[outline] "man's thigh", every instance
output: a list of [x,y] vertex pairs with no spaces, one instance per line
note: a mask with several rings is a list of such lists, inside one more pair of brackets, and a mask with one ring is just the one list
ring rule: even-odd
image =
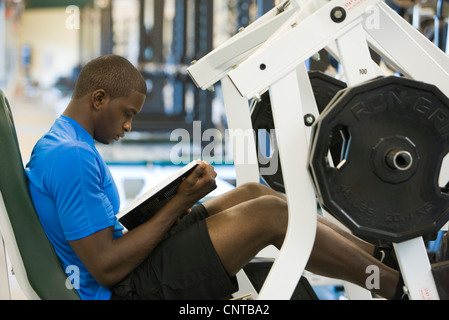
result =
[[121,297],[125,299],[156,299],[179,300],[192,299],[196,300],[219,299],[225,299],[238,290],[237,282],[234,277],[230,277],[224,268],[218,255],[211,241],[204,218],[200,218],[206,216],[208,211],[200,212],[204,209],[198,208],[193,211],[193,215],[186,220],[184,219],[177,227],[173,229],[170,236],[163,240],[147,259],[126,279],[112,290],[114,297]]

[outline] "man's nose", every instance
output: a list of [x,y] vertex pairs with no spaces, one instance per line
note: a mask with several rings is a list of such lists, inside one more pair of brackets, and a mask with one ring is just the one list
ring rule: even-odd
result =
[[131,121],[129,121],[125,123],[123,127],[126,132],[130,132],[132,128],[132,124]]

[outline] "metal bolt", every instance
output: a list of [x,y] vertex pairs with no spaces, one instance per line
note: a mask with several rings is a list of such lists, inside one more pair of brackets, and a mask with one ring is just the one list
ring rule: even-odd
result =
[[258,103],[260,103],[262,100],[262,98],[260,94],[256,94],[253,98],[253,100],[257,102]]
[[310,127],[311,126],[315,123],[315,119],[314,115],[310,114],[306,114],[304,118],[306,126]]
[[336,7],[332,9],[331,14],[331,18],[334,22],[339,23],[343,22],[345,20],[346,16],[346,12],[344,8],[340,7]]
[[338,19],[342,19],[340,18],[344,15],[343,14],[340,10],[336,11],[335,10],[333,17],[334,15],[334,18]]
[[407,286],[403,286],[403,290],[404,294],[405,295],[409,296],[410,294],[410,292]]
[[401,171],[405,171],[411,168],[413,164],[413,158],[410,152],[401,150],[392,150],[387,154],[386,159],[387,163],[392,169],[396,169]]
[[317,53],[315,53],[312,57],[313,60],[317,62],[319,62],[321,60],[321,56],[319,52]]

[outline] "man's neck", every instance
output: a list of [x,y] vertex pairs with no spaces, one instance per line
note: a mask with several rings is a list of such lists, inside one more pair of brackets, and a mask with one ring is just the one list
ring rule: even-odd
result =
[[88,105],[84,99],[74,100],[72,99],[68,106],[64,112],[63,115],[70,118],[74,120],[81,126],[93,137],[94,135],[92,116],[89,111],[90,109]]

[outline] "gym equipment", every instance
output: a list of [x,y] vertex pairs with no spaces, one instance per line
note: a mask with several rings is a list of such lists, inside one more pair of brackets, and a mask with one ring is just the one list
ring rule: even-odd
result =
[[[261,96],[260,101],[256,102],[251,111],[251,117],[252,123],[256,136],[256,145],[258,165],[261,172],[261,177],[267,185],[278,192],[285,193],[285,190],[283,182],[283,173],[280,165],[277,165],[275,169],[271,172],[266,173],[269,169],[273,160],[280,164],[280,159],[276,142],[275,131],[270,99],[268,91]],[[265,134],[265,144],[262,143],[261,139],[263,134]],[[266,147],[266,153],[261,151],[262,146]]]
[[[396,77],[388,77],[370,81],[362,85],[350,88],[340,94],[327,108],[317,122],[313,141],[310,152],[310,168],[316,187],[318,197],[323,207],[339,219],[357,235],[364,237],[392,242],[401,242],[432,233],[441,229],[449,219],[449,194],[442,192],[438,184],[443,159],[449,152],[448,132],[446,128],[449,124],[449,100],[437,87],[412,80]],[[329,148],[335,136],[343,137],[340,160],[332,164],[328,158]]]
[[[308,261],[315,237],[317,208],[314,182],[309,173],[309,158],[308,151],[313,143],[312,127],[303,120],[306,115],[308,119],[319,119],[319,112],[305,63],[310,57],[324,49],[340,63],[348,89],[386,75],[370,56],[370,48],[406,78],[436,86],[445,96],[449,96],[449,57],[380,0],[358,0],[354,1],[338,0],[289,0],[283,2],[251,25],[191,66],[188,72],[199,88],[205,90],[221,81],[229,128],[243,131],[252,130],[248,101],[269,91],[276,138],[283,172],[282,177],[289,208],[289,225],[284,243],[258,297],[262,299],[289,299]],[[415,233],[416,237],[393,245],[405,284],[410,299],[439,299],[435,281],[422,236]],[[244,150],[234,150],[235,160],[242,153],[246,155],[247,162],[235,161],[238,184],[260,181],[255,139],[248,142]],[[406,162],[413,158],[413,149],[409,141],[401,135],[388,142],[402,143],[399,152],[391,154],[388,161],[394,166],[407,170],[412,170]],[[342,142],[334,141],[336,145],[352,148],[350,144],[351,132],[346,132],[343,127],[341,131]],[[366,290],[354,299],[370,299],[371,295]],[[411,238],[400,230],[398,234],[393,234],[393,238]],[[443,213],[435,223],[435,229],[447,217]],[[334,96],[334,101],[345,98],[344,92]],[[419,163],[426,162],[418,149]],[[385,145],[379,144],[377,152],[381,152]],[[368,125],[365,129],[368,135],[370,129]]]
[[[51,244],[47,238],[36,213],[30,196],[14,125],[13,117],[7,99],[0,90],[0,148],[2,152],[0,159],[0,253],[4,252],[3,239],[16,277],[21,288],[28,298],[34,300],[79,300],[80,298],[75,290],[66,285],[67,277]],[[1,284],[0,293],[3,294],[5,299],[9,299],[9,281],[6,269],[0,269],[0,277],[4,276],[7,285]]]
[[[254,100],[255,104],[251,111],[251,118],[254,129],[256,133],[256,147],[258,154],[259,167],[262,179],[273,189],[281,193],[285,193],[282,170],[280,163],[279,152],[276,142],[275,129],[271,106],[271,102],[269,92],[265,92],[262,96],[260,100]],[[323,112],[326,107],[336,94],[347,87],[345,83],[330,76],[322,72],[316,71],[310,71],[309,76],[312,88],[319,112]],[[261,152],[261,142],[258,134],[261,130],[270,135],[270,139],[271,157],[267,157],[265,153]],[[306,125],[310,126],[314,124],[316,118],[312,115],[305,115]],[[274,172],[269,168],[272,163],[271,161],[273,157],[277,157],[276,163],[279,164]],[[338,158],[339,155],[332,151]],[[340,150],[334,150],[337,152]]]
[[[133,130],[141,133],[150,132],[157,137],[169,137],[171,132],[176,129],[184,129],[192,134],[192,123],[200,120],[204,129],[214,128],[211,107],[214,94],[211,92],[198,90],[185,71],[188,63],[211,50],[213,43],[213,2],[205,0],[198,0],[188,4],[183,0],[176,0],[172,2],[174,13],[173,19],[168,19],[164,13],[167,9],[168,4],[163,0],[149,2],[141,0],[140,5],[140,29],[139,64],[148,87],[147,97],[139,116],[133,121]],[[173,40],[169,48],[166,40],[167,36]]]
[[444,16],[444,7],[447,6],[447,0],[438,0],[437,3],[436,13],[434,17],[434,41],[437,46],[443,51],[447,52],[448,46],[448,28],[447,17]]

